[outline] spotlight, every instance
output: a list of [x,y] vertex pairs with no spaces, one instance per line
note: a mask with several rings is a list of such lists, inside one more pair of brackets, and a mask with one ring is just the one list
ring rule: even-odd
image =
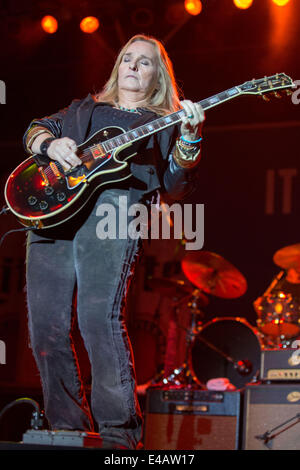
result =
[[90,16],[82,19],[80,23],[80,29],[85,33],[90,33],[88,34],[95,32],[99,27],[99,21],[96,17]]
[[58,28],[58,23],[56,19],[52,16],[51,15],[47,15],[43,17],[41,21],[41,25],[44,31],[49,34],[52,34],[56,32]]
[[273,3],[276,5],[280,6],[284,6],[288,3],[289,3],[290,0],[273,0]]
[[252,6],[253,0],[233,0],[235,6],[238,8],[242,9],[246,9]]
[[200,0],[185,0],[184,4],[186,11],[190,14],[195,16],[199,14],[202,10],[202,4]]

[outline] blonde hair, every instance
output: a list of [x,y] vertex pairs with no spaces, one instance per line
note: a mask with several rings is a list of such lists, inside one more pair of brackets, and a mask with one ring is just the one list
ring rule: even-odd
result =
[[165,115],[175,111],[181,108],[179,95],[180,91],[176,82],[172,63],[162,43],[158,40],[152,37],[139,34],[131,38],[120,51],[117,58],[110,77],[101,91],[95,97],[97,101],[106,102],[114,106],[118,104],[118,72],[119,66],[127,49],[133,42],[140,41],[144,41],[153,45],[155,49],[157,57],[157,75],[156,84],[149,92],[141,106],[154,112],[160,115]]

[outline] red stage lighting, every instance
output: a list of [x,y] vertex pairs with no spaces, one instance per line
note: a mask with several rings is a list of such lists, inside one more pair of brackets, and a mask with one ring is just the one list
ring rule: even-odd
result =
[[289,3],[290,0],[273,0],[273,3],[279,6],[284,6],[288,3]]
[[44,31],[49,34],[52,34],[56,32],[58,28],[58,23],[56,19],[52,16],[51,15],[47,15],[43,17],[41,21],[41,25]]
[[99,21],[96,17],[90,16],[82,19],[82,20],[80,23],[80,29],[85,33],[92,33],[96,31],[99,27]]
[[186,11],[190,14],[195,16],[199,14],[202,10],[202,4],[200,0],[185,0],[184,4]]
[[252,6],[253,0],[233,0],[235,6],[238,8],[242,9],[246,9]]

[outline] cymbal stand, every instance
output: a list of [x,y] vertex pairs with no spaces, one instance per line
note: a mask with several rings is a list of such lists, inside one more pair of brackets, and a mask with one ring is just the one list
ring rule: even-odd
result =
[[162,378],[162,384],[165,385],[176,386],[180,386],[186,388],[204,388],[203,384],[194,375],[190,369],[189,364],[189,357],[190,347],[195,337],[198,333],[197,327],[199,314],[203,317],[203,312],[200,310],[199,305],[200,292],[197,288],[192,294],[187,297],[185,297],[178,302],[177,303],[176,308],[184,301],[188,301],[188,307],[190,308],[191,316],[191,320],[189,328],[188,327],[186,337],[185,358],[183,364],[179,367],[175,368],[169,376]]

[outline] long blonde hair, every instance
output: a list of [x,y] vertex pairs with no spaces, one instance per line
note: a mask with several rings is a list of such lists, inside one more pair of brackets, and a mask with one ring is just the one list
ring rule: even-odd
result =
[[152,37],[139,34],[131,38],[120,51],[117,58],[110,77],[100,92],[95,97],[97,101],[106,102],[114,106],[118,104],[118,69],[124,55],[128,47],[134,42],[139,41],[143,41],[151,43],[154,47],[157,55],[158,70],[156,87],[150,90],[150,94],[145,99],[141,106],[154,112],[160,115],[165,115],[175,111],[181,108],[179,95],[180,91],[176,82],[172,63],[162,43],[158,40]]

